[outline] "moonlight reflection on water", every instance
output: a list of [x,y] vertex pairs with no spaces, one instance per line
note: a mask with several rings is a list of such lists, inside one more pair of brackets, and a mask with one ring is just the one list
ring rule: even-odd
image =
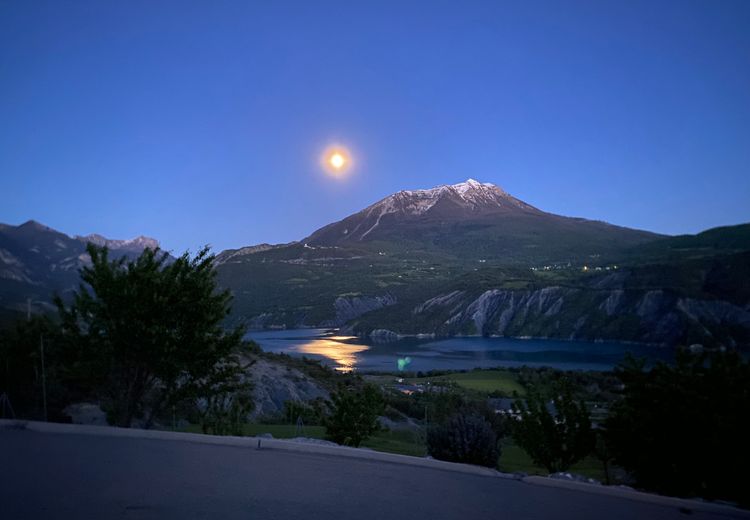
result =
[[547,339],[520,339],[493,337],[403,338],[396,341],[380,342],[354,336],[344,335],[325,329],[299,329],[301,330],[253,331],[246,336],[256,341],[265,351],[315,359],[339,371],[390,372],[444,370],[470,370],[474,368],[513,367],[549,367],[565,370],[612,370],[625,356],[627,352],[646,359],[648,366],[659,360],[672,361],[674,349],[643,345],[606,342],[571,341]]
[[345,372],[351,372],[358,364],[358,358],[357,354],[367,351],[370,347],[366,345],[345,343],[344,341],[348,341],[356,340],[356,337],[342,336],[330,336],[328,337],[315,339],[296,347],[296,351],[302,354],[308,354],[316,356],[321,356],[334,363],[333,368],[338,371]]

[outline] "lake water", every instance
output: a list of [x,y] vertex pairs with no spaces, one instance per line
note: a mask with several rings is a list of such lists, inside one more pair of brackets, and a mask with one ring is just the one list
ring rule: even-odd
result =
[[525,339],[470,337],[459,337],[439,339],[426,339],[406,338],[390,343],[378,343],[357,337],[339,335],[324,329],[300,329],[279,331],[255,331],[248,333],[247,337],[256,341],[265,351],[315,359],[341,371],[351,370],[392,372],[401,369],[410,371],[459,370],[476,368],[534,366],[545,366],[565,370],[611,370],[629,351],[639,357],[645,357],[652,361],[673,359],[673,350],[666,348],[608,342],[567,341],[548,339]]

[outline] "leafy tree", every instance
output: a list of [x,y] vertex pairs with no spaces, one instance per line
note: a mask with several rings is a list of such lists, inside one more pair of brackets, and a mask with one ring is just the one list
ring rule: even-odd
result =
[[746,475],[750,464],[750,423],[746,420],[750,407],[750,364],[735,352],[718,352],[696,355],[680,351],[674,365],[661,363],[646,371],[643,363],[631,358],[620,365],[617,372],[624,386],[621,400],[612,407],[606,426],[608,445],[612,452],[615,462],[631,472],[639,486],[665,494],[727,499],[749,504]]
[[340,386],[337,391],[332,394],[332,414],[325,420],[326,432],[326,438],[339,444],[357,447],[366,439],[379,429],[378,416],[382,414],[384,407],[383,397],[379,388],[368,384],[360,388]]
[[145,417],[147,427],[163,411],[185,400],[205,399],[243,387],[240,357],[243,331],[240,327],[226,333],[221,324],[230,310],[231,297],[228,291],[217,291],[213,259],[207,247],[191,258],[187,252],[173,261],[163,251],[147,249],[135,260],[121,259],[110,261],[107,249],[88,244],[91,265],[81,269],[82,283],[69,307],[56,298],[62,325],[62,336],[76,355],[69,368],[83,385],[93,389],[100,398],[111,423],[128,428],[135,419]]
[[426,439],[427,450],[430,455],[436,459],[493,467],[497,466],[499,455],[498,439],[490,423],[484,418],[475,414],[468,415],[462,414],[456,414],[445,422],[436,424],[428,428]]
[[588,412],[583,402],[576,402],[568,384],[560,384],[552,401],[555,411],[554,415],[540,394],[533,394],[525,401],[516,401],[515,406],[519,414],[519,420],[512,425],[512,435],[516,443],[530,455],[535,464],[542,465],[551,473],[567,470],[572,465],[590,453],[594,446],[594,437]]

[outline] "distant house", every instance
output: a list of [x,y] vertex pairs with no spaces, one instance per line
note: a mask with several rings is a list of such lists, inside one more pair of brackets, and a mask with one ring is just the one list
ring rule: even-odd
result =
[[[504,398],[488,398],[488,403],[494,410],[496,414],[500,414],[516,420],[520,420],[521,416],[515,408],[514,403],[520,399]],[[557,415],[557,410],[554,402],[550,400],[546,404],[547,411],[555,418]]]
[[425,388],[421,385],[405,384],[397,384],[394,388],[399,391],[407,395],[411,395],[415,393],[423,393]]

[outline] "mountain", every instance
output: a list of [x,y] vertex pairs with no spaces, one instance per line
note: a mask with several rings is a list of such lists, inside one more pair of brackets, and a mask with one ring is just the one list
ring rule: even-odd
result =
[[512,196],[496,185],[469,179],[459,184],[439,186],[431,189],[400,191],[342,220],[317,230],[303,241],[310,246],[339,247],[368,250],[379,249],[421,251],[427,253],[447,254],[458,259],[502,259],[503,263],[555,262],[582,261],[591,255],[608,256],[619,253],[625,248],[659,238],[658,234],[615,226],[602,222],[560,216],[542,211]]
[[701,342],[707,344],[750,345],[750,234],[748,225],[722,227],[696,235],[670,237],[589,220],[551,214],[518,199],[494,185],[470,179],[460,184],[397,192],[344,219],[321,228],[300,242],[271,246],[267,244],[220,253],[217,258],[218,282],[231,289],[235,297],[233,319],[257,327],[339,326],[364,336],[376,329],[389,329],[401,334],[471,334],[556,337],[568,339],[621,340],[668,344]]
[[330,245],[369,240],[376,240],[380,237],[390,238],[394,233],[407,227],[420,227],[441,222],[476,220],[486,217],[508,217],[516,215],[543,215],[541,211],[513,197],[497,186],[489,183],[481,183],[469,178],[466,182],[453,185],[445,185],[423,190],[403,190],[387,197],[357,213],[317,231],[304,241],[314,245]]
[[35,311],[51,308],[52,295],[56,293],[64,296],[77,287],[79,282],[78,270],[89,261],[86,246],[88,242],[110,247],[112,257],[124,256],[131,257],[138,255],[147,247],[153,248],[158,247],[158,241],[143,236],[130,240],[111,240],[99,235],[78,236],[72,237],[32,220],[18,226],[0,224],[0,308],[8,310],[25,311],[29,299]]
[[92,243],[100,247],[106,247],[112,251],[119,251],[135,253],[141,253],[145,248],[155,249],[159,247],[159,242],[155,239],[143,236],[139,236],[135,238],[126,240],[121,240],[109,239],[97,234],[90,234],[85,236],[77,236],[74,238],[84,243]]
[[630,256],[638,258],[683,260],[687,258],[703,257],[708,255],[747,251],[750,247],[750,224],[739,224],[741,225],[716,227],[694,235],[681,235],[663,238],[659,240],[651,241],[634,248],[629,252]]

